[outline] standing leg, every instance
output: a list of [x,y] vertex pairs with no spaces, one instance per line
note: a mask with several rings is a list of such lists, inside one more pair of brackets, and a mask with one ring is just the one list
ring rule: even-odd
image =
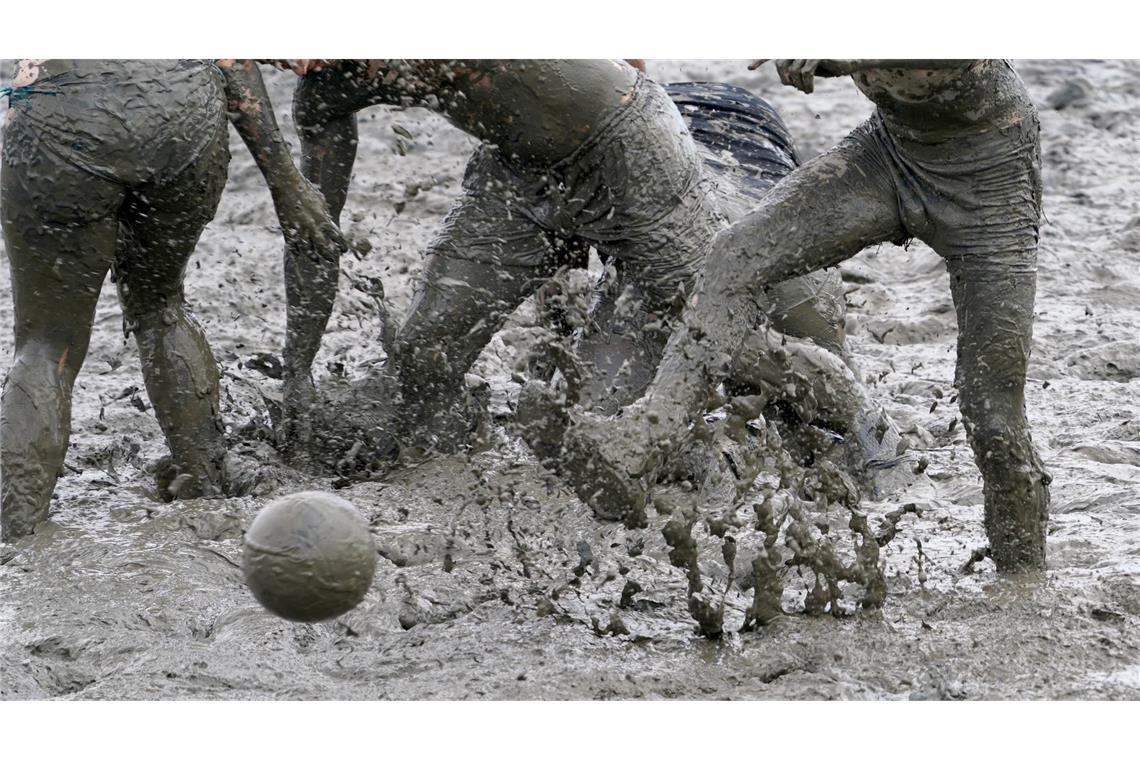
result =
[[[65,457],[70,434],[72,388],[86,355],[99,292],[114,257],[118,224],[111,211],[122,194],[117,187],[87,175],[73,176],[64,172],[43,172],[51,181],[30,183],[34,175],[27,167],[15,168],[4,162],[0,205],[14,297],[15,360],[4,384],[0,412],[0,521],[5,542],[28,534],[47,517],[51,496]],[[73,212],[67,215],[80,218],[84,209],[103,215],[94,221],[44,219],[41,210],[46,206]]]
[[213,218],[225,182],[228,154],[223,130],[217,141],[180,176],[164,183],[162,187],[130,195],[122,216],[129,237],[116,263],[120,297],[128,329],[135,334],[148,393],[171,452],[175,472],[170,484],[162,483],[167,498],[219,497],[224,491],[223,463],[225,455],[224,429],[219,407],[219,372],[204,332],[187,307],[182,286],[185,267],[206,224]]
[[430,247],[410,310],[397,334],[393,351],[403,397],[399,424],[404,440],[418,449],[453,450],[466,432],[466,394],[462,380],[480,353],[516,307],[554,274],[556,259],[550,234],[528,216],[527,188],[492,149],[479,149],[466,169],[464,181],[465,195],[453,206]]
[[956,381],[965,428],[984,481],[985,525],[995,563],[1000,571],[1044,568],[1045,532],[1048,516],[1048,477],[1032,443],[1026,416],[1024,390],[1031,339],[1036,273],[998,271],[991,267],[969,267],[953,260],[948,265],[959,330]]
[[[385,93],[375,90],[382,78],[369,75],[367,63],[360,61],[342,61],[308,74],[298,81],[293,104],[294,119],[301,138],[301,169],[304,176],[317,186],[324,196],[333,219],[338,223],[346,200],[357,149],[358,137],[356,111],[383,100]],[[287,330],[283,356],[285,417],[281,436],[293,458],[303,457],[312,437],[310,410],[315,398],[311,370],[335,302],[339,272],[338,260],[287,247],[284,259]]]
[[903,196],[903,207],[923,209],[922,217],[906,212],[908,229],[926,223],[921,236],[946,260],[959,329],[956,380],[964,426],[984,481],[985,525],[996,567],[1003,572],[1044,568],[1050,480],[1031,441],[1026,415],[1024,389],[1031,343],[1041,205],[1041,183],[1038,121],[1031,110],[1022,120],[1003,129],[935,145],[900,143],[899,156],[908,163],[912,176],[918,179],[912,196]]

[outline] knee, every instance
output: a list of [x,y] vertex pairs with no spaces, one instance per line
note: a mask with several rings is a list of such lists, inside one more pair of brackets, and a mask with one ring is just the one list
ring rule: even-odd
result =
[[182,321],[186,314],[183,300],[180,292],[167,295],[161,295],[153,293],[140,293],[123,286],[120,290],[120,302],[123,310],[124,332],[128,335],[142,331],[166,328]]

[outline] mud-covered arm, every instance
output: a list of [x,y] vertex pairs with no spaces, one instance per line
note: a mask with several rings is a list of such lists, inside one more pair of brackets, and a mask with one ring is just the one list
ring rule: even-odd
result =
[[310,371],[335,299],[340,256],[347,247],[321,192],[297,168],[277,124],[263,80],[255,62],[248,60],[218,61],[225,75],[231,120],[253,155],[267,182],[286,241],[285,272],[287,303],[287,331],[284,355],[284,416],[282,434],[285,440],[307,438],[309,425],[304,419],[315,397]]
[[[834,77],[844,76],[867,70],[888,68],[895,69],[929,70],[963,68],[973,64],[974,60],[958,59],[775,59],[775,66],[783,84],[792,86],[806,93],[813,93],[815,76]],[[753,71],[769,59],[757,59],[749,67]]]
[[286,240],[291,244],[308,244],[319,255],[335,258],[345,249],[344,240],[328,212],[324,199],[316,188],[304,178],[296,166],[277,124],[269,97],[255,61],[230,59],[217,61],[226,79],[226,92],[230,119],[251,152],[268,185]]
[[879,69],[932,70],[962,68],[974,64],[974,60],[960,59],[824,59],[819,62],[817,74],[821,76],[845,76],[859,71]]

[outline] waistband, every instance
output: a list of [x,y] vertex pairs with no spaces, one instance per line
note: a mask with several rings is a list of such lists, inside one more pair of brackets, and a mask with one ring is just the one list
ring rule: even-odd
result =
[[28,90],[47,80],[59,79],[71,76],[81,77],[98,76],[113,76],[117,74],[130,74],[133,70],[140,73],[147,69],[160,72],[191,71],[200,68],[205,69],[213,66],[213,62],[205,59],[46,59],[38,64],[39,75],[35,81],[15,90]]

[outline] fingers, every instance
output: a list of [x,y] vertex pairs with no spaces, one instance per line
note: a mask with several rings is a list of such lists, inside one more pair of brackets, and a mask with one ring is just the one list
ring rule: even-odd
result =
[[770,59],[755,59],[748,66],[748,70],[755,70],[765,63]]
[[788,86],[792,86],[791,73],[791,68],[795,61],[788,59],[781,59],[776,61],[777,72],[779,76],[781,83]]
[[778,72],[782,83],[796,88],[808,94],[814,92],[814,73],[820,59],[781,59],[776,62]]
[[805,58],[798,58],[796,61],[795,70],[792,74],[792,86],[801,92],[806,92],[809,96],[815,88],[814,75],[816,61]]
[[799,80],[800,78],[800,89],[807,94],[811,94],[814,90],[814,73],[819,59],[805,59],[801,61]]

